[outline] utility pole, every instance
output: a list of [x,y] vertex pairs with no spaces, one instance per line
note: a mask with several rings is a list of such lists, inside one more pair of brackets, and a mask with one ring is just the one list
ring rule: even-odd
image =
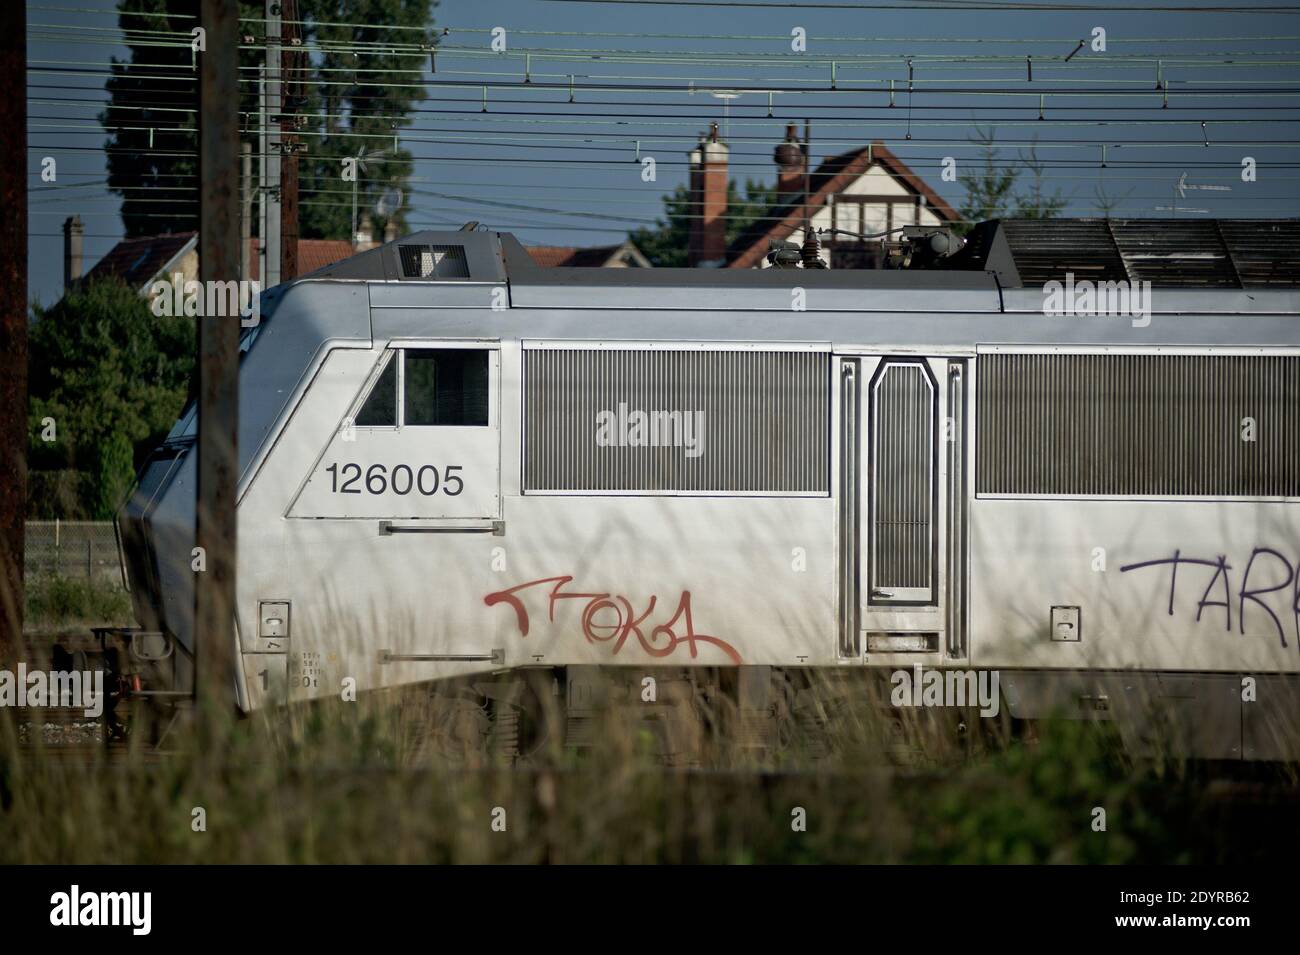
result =
[[[199,377],[196,542],[203,551],[205,568],[195,573],[196,690],[199,702],[210,708],[210,716],[233,708],[235,671],[236,522],[238,379],[240,316],[205,314],[199,318],[198,372]],[[240,151],[238,121],[238,0],[201,0],[201,21],[207,48],[200,56],[199,147],[200,206],[199,267],[203,287],[235,279],[240,264],[239,187]]]
[[240,279],[248,283],[252,278],[251,271],[252,181],[251,143],[241,141],[241,167],[240,181],[241,195],[240,236]]
[[282,31],[285,42],[283,49],[283,76],[282,129],[284,154],[281,173],[281,224],[280,228],[281,254],[280,281],[289,281],[298,275],[299,190],[298,161],[297,113],[301,107],[302,94],[300,65],[302,56],[296,0],[281,0]]
[[267,209],[268,197],[266,188],[267,176],[267,116],[266,65],[261,63],[258,67],[258,125],[257,148],[257,187],[256,191],[258,224],[257,230],[258,246],[259,277],[263,287],[269,287],[267,280],[268,273],[266,260],[267,242]]
[[265,0],[266,35],[266,60],[264,70],[264,91],[262,116],[264,169],[265,174],[261,182],[264,205],[264,231],[262,237],[265,269],[262,275],[263,288],[271,288],[281,282],[281,222],[280,199],[281,177],[281,142],[279,118],[281,113],[281,0]]
[[23,609],[24,522],[26,507],[27,385],[27,155],[25,67],[26,37],[26,4],[20,1],[0,5],[0,28],[4,31],[0,56],[0,128],[5,131],[4,161],[0,165],[0,205],[6,212],[0,219],[0,472],[6,475],[0,482],[0,666],[15,656],[21,644]]

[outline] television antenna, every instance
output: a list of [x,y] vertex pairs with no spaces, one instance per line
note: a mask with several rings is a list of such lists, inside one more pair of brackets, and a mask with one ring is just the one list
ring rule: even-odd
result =
[[376,214],[381,217],[389,218],[401,209],[404,199],[404,194],[402,190],[393,184],[384,191],[375,204],[374,209]]
[[[377,150],[367,154],[365,144],[361,145],[355,157],[355,168],[352,183],[352,195],[351,199],[352,209],[352,243],[355,248],[358,242],[358,230],[357,185],[361,173],[366,170],[367,163],[388,158],[388,152],[384,150]],[[380,199],[381,203],[384,197]]]
[[1203,191],[1230,192],[1233,187],[1224,185],[1188,183],[1188,172],[1183,172],[1175,184],[1173,191],[1173,206],[1154,206],[1154,211],[1167,211],[1172,213],[1176,216],[1179,212],[1190,213],[1208,214],[1212,210],[1179,205],[1179,199],[1186,199],[1188,191]]
[[740,92],[732,90],[711,90],[710,94],[713,98],[722,100],[724,113],[723,138],[725,142],[730,142],[729,131],[729,111],[730,101],[738,98],[742,95]]

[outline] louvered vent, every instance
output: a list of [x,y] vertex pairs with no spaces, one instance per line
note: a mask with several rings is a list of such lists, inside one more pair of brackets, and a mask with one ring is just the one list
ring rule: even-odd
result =
[[1218,224],[1244,286],[1253,287],[1274,285],[1295,286],[1300,279],[1300,220],[1262,222],[1255,220],[1220,220]]
[[977,491],[982,494],[1041,495],[1245,496],[1300,497],[1300,356],[1104,355],[993,354],[978,358],[977,417]]
[[766,351],[535,349],[526,351],[524,481],[526,491],[677,493],[829,494],[829,356],[823,353]]
[[403,278],[434,279],[453,279],[470,278],[464,250],[459,246],[404,244],[399,246],[399,251]]
[[1240,287],[1235,270],[1216,223],[1211,220],[1110,220],[1111,229],[1132,281],[1149,281],[1156,287]]
[[979,224],[973,232],[966,253],[954,256],[950,267],[994,270],[1005,280],[1029,288],[1055,281],[1065,282],[1071,272],[1075,282],[1149,282],[1156,288],[1244,288],[1300,285],[1300,220],[1125,219],[1013,219]]
[[1053,280],[1064,281],[1067,272],[1073,272],[1076,281],[1120,281],[1128,277],[1116,246],[1104,220],[1007,220],[1003,224],[1022,284],[1027,287],[1044,284]]

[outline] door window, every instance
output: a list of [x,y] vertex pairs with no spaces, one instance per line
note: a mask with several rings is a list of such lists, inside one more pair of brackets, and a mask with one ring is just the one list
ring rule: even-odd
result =
[[872,383],[872,447],[870,529],[871,535],[870,602],[932,603],[935,599],[936,489],[935,435],[937,408],[935,384],[926,364],[917,360],[883,361]]

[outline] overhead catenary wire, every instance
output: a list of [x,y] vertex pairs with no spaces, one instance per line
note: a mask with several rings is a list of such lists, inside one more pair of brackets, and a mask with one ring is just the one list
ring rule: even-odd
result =
[[[406,213],[410,222],[422,215],[420,197],[463,206],[498,204],[499,215],[524,228],[582,231],[581,220],[624,209],[630,214],[610,221],[643,222],[689,166],[684,154],[718,113],[701,107],[701,94],[733,88],[751,94],[731,103],[731,170],[738,176],[772,177],[770,150],[783,124],[809,117],[817,124],[816,148],[823,156],[880,140],[928,180],[946,150],[974,163],[984,145],[953,133],[980,124],[997,133],[995,171],[1021,167],[1011,150],[1040,149],[1038,181],[1072,188],[1071,201],[1103,177],[1107,185],[1138,183],[1140,194],[1123,196],[1116,209],[1169,197],[1159,187],[1185,168],[1217,181],[1235,182],[1239,159],[1225,159],[1225,150],[1258,152],[1258,167],[1275,185],[1293,182],[1297,96],[1295,35],[1225,37],[1111,36],[1115,54],[1064,61],[1078,37],[970,37],[808,36],[835,49],[795,57],[780,50],[790,39],[778,33],[707,34],[509,29],[513,42],[504,54],[472,41],[490,30],[439,26],[387,29],[395,38],[362,43],[318,37],[302,47],[331,61],[313,63],[314,89],[363,108],[394,93],[418,95],[402,127],[387,132],[350,128],[347,108],[286,110],[310,126],[300,136],[312,145],[327,141],[332,151],[390,136],[407,152],[415,174],[403,186],[416,202]],[[192,68],[145,61],[127,66],[137,92],[151,98],[126,109],[104,100],[103,80],[115,72],[97,51],[123,32],[105,25],[74,41],[88,44],[85,59],[37,61],[30,77],[32,152],[51,151],[63,156],[114,155],[118,146],[89,147],[83,138],[152,129],[164,144],[192,135],[192,110],[168,102],[195,82]],[[909,141],[902,138],[904,118],[888,105],[890,80],[906,75],[905,57],[869,45],[934,45],[905,51],[914,67]],[[638,168],[633,157],[652,152],[664,174],[660,183],[640,183],[632,197],[625,186],[599,185]],[[189,33],[141,27],[126,33],[143,50],[187,47]],[[176,179],[127,192],[151,206],[169,201],[154,189],[192,189],[193,180]],[[1239,186],[1233,201],[1256,208],[1287,196]],[[32,40],[73,42],[63,24],[40,23]],[[262,49],[260,17],[244,19],[245,51]],[[458,183],[453,177],[489,164],[502,175]],[[1031,86],[1017,72],[1026,49],[1033,53],[1036,72]],[[344,190],[318,188],[309,203],[329,207]],[[354,90],[371,76],[398,77],[381,91]],[[560,182],[530,183],[521,177],[537,169],[553,170]],[[650,49],[650,41],[697,43],[692,50]],[[194,155],[182,147],[147,150],[162,158]],[[85,196],[90,181],[50,196]],[[528,190],[543,191],[564,209],[535,200]],[[1094,156],[1101,145],[1113,150],[1101,168]],[[243,88],[253,90],[256,73],[244,67]],[[105,111],[109,124],[89,121],[88,110]],[[258,117],[244,112],[245,132],[255,132]],[[834,63],[834,90],[819,72]],[[420,187],[419,180],[447,181],[447,188]],[[378,176],[361,184],[382,189],[389,181]],[[1019,53],[996,51],[997,42],[1017,46]],[[428,59],[434,47],[438,57],[436,76]],[[557,37],[583,41],[566,48]],[[72,9],[37,4],[33,10]],[[914,9],[939,5],[919,0]]]
[[[648,38],[693,39],[788,40],[788,34],[718,34],[543,30],[520,29],[513,32],[523,35],[567,36],[615,36]],[[69,7],[60,5],[31,3],[30,9],[64,13],[81,13],[114,17],[156,18],[159,13],[146,11],[122,11],[110,8]],[[845,42],[858,42],[878,38],[870,36],[856,35],[831,36],[813,35],[809,38],[821,41],[841,40]],[[484,33],[490,33],[490,28],[478,28],[449,25],[435,27],[438,31]],[[1188,7],[1188,11],[1223,11],[1240,12],[1247,8],[1216,5],[1211,7]],[[374,27],[374,23],[354,23],[334,21],[323,21],[323,25],[334,27]],[[428,27],[412,27],[386,24],[385,29],[396,32],[426,31]],[[167,12],[167,19],[198,19],[192,15],[180,12]],[[240,23],[265,23],[266,19],[257,17],[240,17]],[[758,5],[788,9],[791,5],[787,2]],[[315,20],[288,20],[300,26],[311,26]],[[856,9],[874,9],[878,8],[866,3],[851,4]],[[1139,9],[1135,4],[1115,5],[1118,10]],[[1088,6],[1081,8],[1087,11],[1105,9],[1099,6]],[[1226,37],[1223,39],[1254,39],[1257,37]],[[814,4],[802,2],[801,6],[814,9]],[[1002,4],[990,7],[996,10],[1005,9]],[[1203,41],[1217,38],[1190,38]],[[1169,7],[1170,12],[1178,12],[1177,7]],[[699,3],[703,6],[723,4]],[[915,39],[905,38],[880,38],[881,39]],[[961,0],[948,0],[957,4]],[[1052,9],[1062,9],[1059,4]],[[961,9],[972,9],[968,5]]]
[[[921,10],[1070,13],[1106,11],[1111,12],[1215,13],[1222,14],[1259,13],[1300,13],[1300,6],[1290,4],[1268,5],[1249,4],[1232,6],[1228,5],[1203,6],[1182,4],[1105,4],[1010,2],[997,2],[993,0],[914,0],[910,3],[890,2],[833,2],[829,0],[808,0],[798,5],[804,10],[823,9],[844,11]],[[619,5],[655,5],[659,6],[788,9],[790,4],[775,0],[543,0],[554,3],[581,3]]]

